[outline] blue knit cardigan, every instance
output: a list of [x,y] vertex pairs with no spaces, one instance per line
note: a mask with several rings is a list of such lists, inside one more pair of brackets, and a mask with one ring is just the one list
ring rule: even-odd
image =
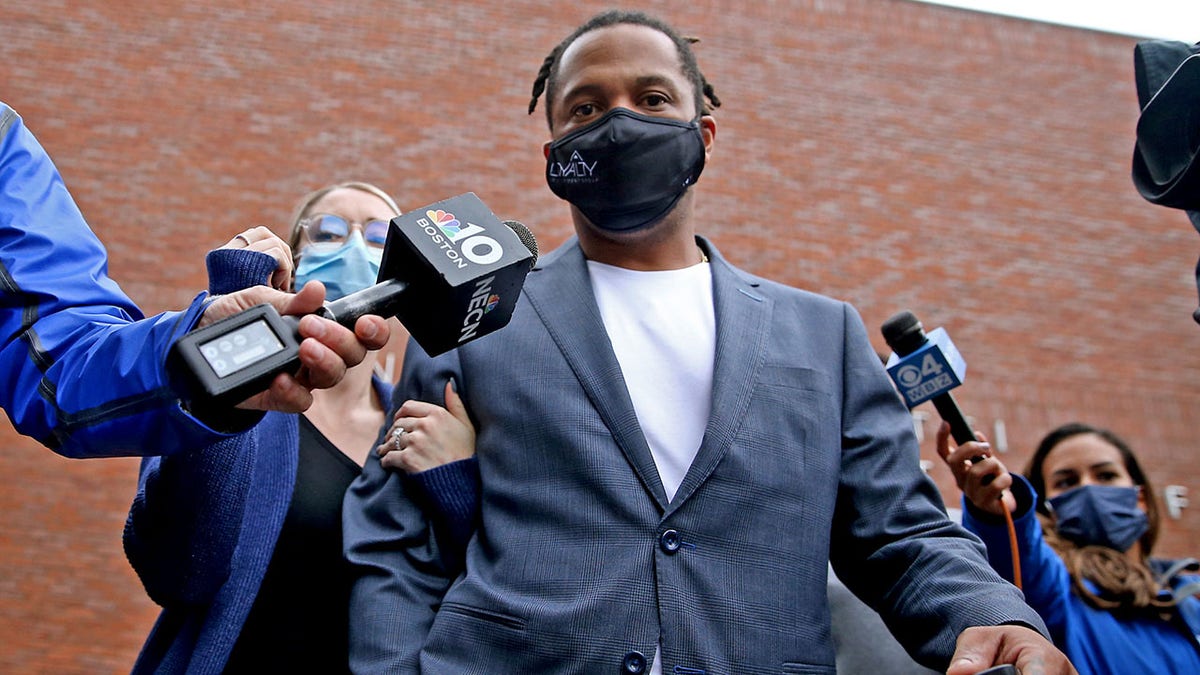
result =
[[[284,521],[295,484],[298,456],[298,415],[268,412],[260,423],[245,433],[194,452],[168,457],[147,457],[141,463],[137,491],[126,522],[123,540],[126,554],[151,599],[163,608],[135,663],[133,673],[221,673],[260,588]],[[478,464],[474,458],[448,464],[411,477],[427,495],[456,550],[461,550],[472,533],[478,497]],[[211,251],[207,259],[212,294],[226,293],[264,281],[275,267],[273,257],[244,249]],[[390,401],[391,385],[375,377],[373,383],[381,401]]]

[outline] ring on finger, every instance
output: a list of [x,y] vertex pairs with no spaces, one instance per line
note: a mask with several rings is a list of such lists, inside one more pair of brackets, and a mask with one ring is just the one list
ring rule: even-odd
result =
[[249,247],[251,243],[247,237],[243,234],[239,233],[240,234],[235,235],[234,240],[240,240],[244,243],[246,247]]
[[397,451],[403,450],[401,441],[405,433],[404,429],[397,426],[392,432],[392,441]]

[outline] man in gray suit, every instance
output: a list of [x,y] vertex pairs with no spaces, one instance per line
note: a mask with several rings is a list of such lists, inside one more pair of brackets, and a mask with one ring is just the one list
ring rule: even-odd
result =
[[826,593],[827,562],[852,591],[877,610],[908,651],[930,666],[958,675],[1013,662],[1026,674],[1073,672],[1019,592],[992,572],[977,541],[947,518],[937,488],[922,474],[910,417],[890,383],[855,311],[844,303],[761,279],[733,267],[696,230],[693,185],[715,145],[717,97],[698,69],[689,45],[668,26],[640,14],[613,12],[594,17],[550,53],[535,85],[531,112],[544,87],[551,140],[545,147],[549,187],[570,203],[577,236],[541,260],[530,273],[510,325],[502,331],[432,359],[411,342],[395,403],[414,398],[439,402],[447,379],[455,382],[477,428],[480,480],[479,527],[466,552],[465,571],[440,556],[437,538],[400,475],[388,473],[374,457],[345,497],[346,554],[358,576],[351,605],[351,665],[359,672],[488,673],[833,673],[835,658]]

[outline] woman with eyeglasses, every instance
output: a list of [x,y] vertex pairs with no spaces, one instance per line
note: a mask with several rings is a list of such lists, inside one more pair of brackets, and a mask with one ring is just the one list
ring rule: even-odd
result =
[[1002,509],[1010,511],[1015,529],[1021,585],[1028,603],[1042,616],[1055,641],[1081,674],[1170,673],[1200,673],[1200,579],[1196,559],[1169,561],[1149,557],[1159,532],[1159,513],[1155,492],[1130,447],[1113,432],[1077,422],[1057,427],[1043,438],[1022,475],[1012,474],[991,452],[985,440],[950,448],[948,424],[939,429],[936,446],[964,493],[963,525],[984,540],[992,566],[1007,579],[1015,580],[1009,536]]
[[[377,353],[372,352],[331,389],[314,391],[313,405],[302,415],[270,413],[248,434],[187,455],[149,458],[142,462],[137,493],[127,520],[124,541],[127,555],[150,597],[164,608],[135,665],[134,672],[176,673],[346,672],[350,579],[341,551],[341,498],[384,428],[391,434],[393,423],[386,416],[392,386],[375,372]],[[207,257],[211,292],[219,295],[259,283],[287,289],[319,280],[330,302],[376,283],[390,219],[401,213],[391,196],[369,183],[350,182],[327,186],[304,197],[294,212],[289,246],[263,226],[244,231]],[[445,408],[426,403],[404,411],[414,433],[383,437],[379,447],[403,451],[408,463],[396,466],[426,494],[431,520],[448,565],[454,566],[472,530],[478,472],[474,457],[474,429],[451,383],[446,383]]]

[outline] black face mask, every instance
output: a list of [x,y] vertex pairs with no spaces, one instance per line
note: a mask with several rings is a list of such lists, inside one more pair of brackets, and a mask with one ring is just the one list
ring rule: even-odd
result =
[[546,182],[556,195],[574,205],[598,228],[615,232],[634,231],[657,223],[672,210],[689,187],[697,181],[705,163],[705,147],[698,123],[642,115],[623,108],[614,108],[590,125],[572,132],[553,142],[547,160]]

